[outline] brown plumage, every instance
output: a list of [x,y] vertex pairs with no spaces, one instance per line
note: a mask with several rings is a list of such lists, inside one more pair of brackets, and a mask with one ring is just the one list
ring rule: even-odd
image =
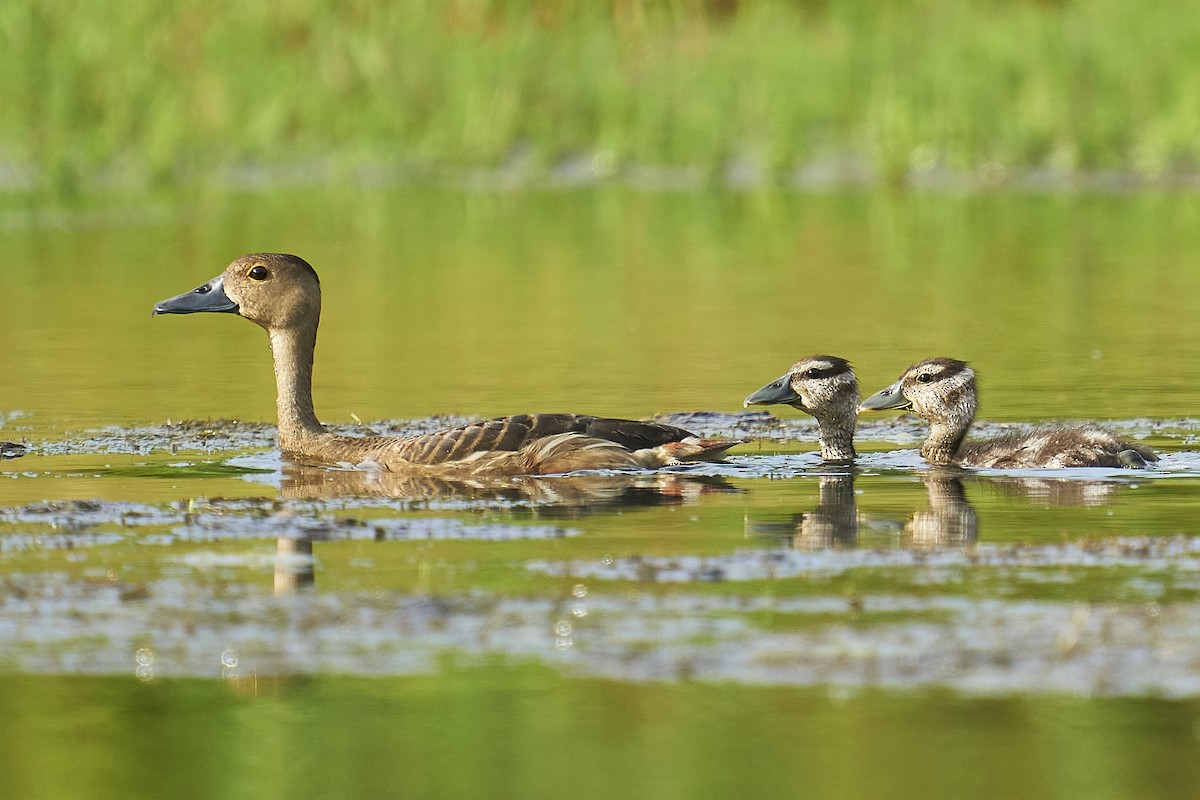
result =
[[1124,440],[1110,431],[1096,425],[1066,426],[1048,425],[987,440],[964,441],[976,413],[978,394],[975,373],[966,362],[948,358],[932,358],[912,364],[895,383],[863,401],[859,410],[908,409],[930,422],[930,432],[921,449],[922,456],[932,464],[996,468],[1142,467],[1158,458],[1149,447]]
[[330,432],[317,420],[312,400],[312,364],[320,313],[321,295],[318,275],[308,263],[294,255],[266,253],[247,255],[231,263],[221,275],[192,291],[157,304],[154,313],[234,312],[264,328],[269,335],[277,384],[277,407],[280,447],[290,457],[301,462],[366,464],[388,470],[422,470],[457,476],[554,474],[589,469],[653,468],[693,460],[717,460],[739,441],[702,439],[681,428],[655,423],[572,414],[526,414],[488,420],[412,438],[338,436]]

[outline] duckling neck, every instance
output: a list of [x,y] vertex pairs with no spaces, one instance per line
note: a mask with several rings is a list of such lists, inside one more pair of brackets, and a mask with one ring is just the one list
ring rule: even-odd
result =
[[921,449],[922,456],[929,462],[933,464],[952,464],[969,428],[969,420],[965,425],[946,421],[937,421],[931,423],[929,434]]
[[281,448],[286,451],[304,451],[304,443],[327,432],[316,417],[312,397],[312,368],[316,337],[315,325],[310,331],[291,328],[270,331],[270,345],[272,350],[277,387],[277,405],[278,427]]
[[853,440],[855,425],[853,413],[848,418],[838,417],[825,417],[818,420],[819,426],[819,441],[821,448],[823,461],[834,463],[848,463],[853,462],[856,454],[853,445]]

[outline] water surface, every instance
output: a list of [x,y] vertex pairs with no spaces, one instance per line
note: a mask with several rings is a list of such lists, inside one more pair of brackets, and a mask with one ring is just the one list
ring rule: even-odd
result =
[[[185,785],[250,796],[284,786],[299,794],[391,792],[444,796],[585,794],[935,796],[1141,796],[1189,788],[1200,724],[1200,460],[1193,398],[1200,381],[1200,204],[1190,195],[834,195],[641,193],[624,190],[481,192],[428,188],[357,191],[321,188],[182,198],[99,198],[53,207],[10,195],[0,205],[5,383],[0,436],[29,443],[30,455],[0,465],[0,695],[8,732],[4,771],[23,796],[57,796],[99,783],[124,796],[162,796]],[[543,409],[666,418],[707,434],[752,438],[725,463],[661,471],[451,485],[355,471],[307,469],[281,462],[273,446],[273,382],[263,332],[233,316],[150,317],[152,303],[206,281],[244,251],[285,250],[305,255],[321,273],[325,302],[314,389],[320,414],[344,432],[415,432],[477,416]],[[811,421],[791,409],[741,412],[741,399],[814,351],[851,357],[866,391],[882,388],[915,358],[944,354],[972,360],[984,385],[980,432],[1049,419],[1100,419],[1164,452],[1159,469],[996,472],[928,470],[915,453],[924,429],[909,417],[864,419],[856,470],[821,468]]]

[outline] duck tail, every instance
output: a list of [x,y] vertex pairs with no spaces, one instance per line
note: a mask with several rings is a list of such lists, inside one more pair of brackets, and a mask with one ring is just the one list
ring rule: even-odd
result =
[[641,465],[652,468],[696,461],[722,461],[729,449],[739,444],[743,444],[747,440],[704,439],[697,437],[689,437],[681,440],[667,443],[657,447],[638,450],[633,453]]
[[582,470],[625,469],[643,466],[631,451],[613,442],[570,432],[543,437],[531,443],[520,451],[521,466],[516,474],[544,475],[567,473]]
[[613,442],[573,433],[565,433],[542,438],[524,448],[519,455],[521,462],[517,474],[557,474],[582,470],[627,469],[641,467],[650,469],[692,461],[719,461],[729,449],[744,440],[702,439],[698,437],[689,437],[654,447],[633,451]]
[[1159,459],[1158,455],[1148,447],[1138,444],[1130,444],[1128,448],[1121,451],[1116,455],[1119,466],[1126,468],[1138,468],[1143,469],[1148,468]]

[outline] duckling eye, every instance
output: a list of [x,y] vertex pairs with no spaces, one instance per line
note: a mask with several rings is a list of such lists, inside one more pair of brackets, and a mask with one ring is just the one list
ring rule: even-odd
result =
[[802,377],[814,379],[822,377],[822,373],[820,369],[813,367],[815,368],[810,368],[804,372]]
[[933,375],[930,373],[921,373],[915,378],[918,382],[923,384],[927,384],[933,381]]
[[270,271],[264,266],[260,265],[256,265],[247,272],[247,276],[252,280],[257,281],[264,281],[270,277]]

